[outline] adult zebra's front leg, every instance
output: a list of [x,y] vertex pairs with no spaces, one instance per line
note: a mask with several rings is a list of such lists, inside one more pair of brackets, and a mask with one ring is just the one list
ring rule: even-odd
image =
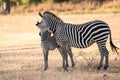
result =
[[62,66],[64,69],[64,66],[69,67],[68,60],[68,55],[66,55],[67,60],[66,58],[66,65],[64,62],[63,57],[64,57],[62,48],[59,46],[58,49],[62,57],[63,62],[63,66]]
[[60,45],[61,51],[61,52],[63,60],[63,67],[65,71],[67,71],[68,63],[68,58],[67,51],[66,47],[67,49],[66,44],[62,44]]
[[73,58],[73,54],[71,49],[71,45],[70,47],[68,43],[67,47],[67,51],[70,57],[72,66],[73,68],[75,65],[75,63]]

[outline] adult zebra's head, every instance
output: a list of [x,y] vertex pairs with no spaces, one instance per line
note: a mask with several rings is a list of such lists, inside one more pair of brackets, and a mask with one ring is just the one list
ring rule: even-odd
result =
[[43,20],[39,23],[40,25],[40,26],[44,27],[44,30],[48,30],[50,32],[55,33],[56,29],[59,25],[60,24],[64,22],[60,19],[60,18],[53,14],[54,13],[48,12],[47,11],[42,14],[40,12],[39,15],[42,19]]

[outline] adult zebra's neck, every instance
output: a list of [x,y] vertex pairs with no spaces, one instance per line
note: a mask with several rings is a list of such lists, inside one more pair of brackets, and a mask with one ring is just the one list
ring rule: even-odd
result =
[[43,14],[45,17],[45,21],[47,22],[47,26],[49,26],[49,30],[53,32],[54,34],[59,24],[64,23],[61,19],[54,14],[50,12],[44,12]]
[[54,34],[58,28],[59,26],[60,28],[62,24],[64,24],[58,21],[53,21],[51,20],[48,25],[49,25],[49,30]]

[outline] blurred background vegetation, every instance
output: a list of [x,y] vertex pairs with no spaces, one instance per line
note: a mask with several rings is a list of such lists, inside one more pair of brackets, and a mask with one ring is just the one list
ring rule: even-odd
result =
[[52,11],[72,13],[96,13],[103,12],[101,13],[112,12],[119,13],[120,11],[120,0],[0,0],[0,12],[4,14],[9,14],[10,12],[15,13],[22,13],[29,12],[27,13],[34,12],[43,11],[47,10]]
[[[25,4],[38,3],[46,3],[47,2],[54,3],[58,2],[56,3],[63,2],[71,2],[76,3],[85,1],[89,2],[87,1],[94,2],[99,2],[100,3],[106,1],[115,1],[113,0],[10,0],[11,3],[16,3],[17,5],[17,3],[21,4]],[[4,2],[6,0],[0,0],[0,3]]]

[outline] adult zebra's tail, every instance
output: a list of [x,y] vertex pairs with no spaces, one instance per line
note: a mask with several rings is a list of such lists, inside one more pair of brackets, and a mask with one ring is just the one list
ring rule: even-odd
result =
[[110,44],[112,51],[117,53],[118,56],[119,54],[117,50],[118,49],[120,49],[114,45],[112,41],[111,30],[110,32]]

